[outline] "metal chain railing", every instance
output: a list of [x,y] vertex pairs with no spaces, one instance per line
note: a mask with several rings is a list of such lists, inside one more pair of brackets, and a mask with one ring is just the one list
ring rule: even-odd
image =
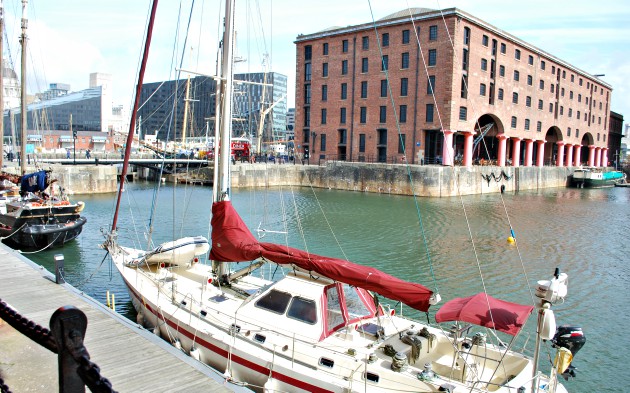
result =
[[[59,391],[64,393],[79,392],[84,392],[86,384],[93,393],[115,393],[109,380],[101,376],[99,367],[91,361],[89,354],[83,343],[87,326],[87,318],[81,310],[72,306],[61,307],[53,313],[50,322],[50,330],[41,326],[21,315],[0,298],[0,318],[26,337],[54,353],[58,353],[59,369]],[[10,393],[9,387],[0,378],[0,393]]]

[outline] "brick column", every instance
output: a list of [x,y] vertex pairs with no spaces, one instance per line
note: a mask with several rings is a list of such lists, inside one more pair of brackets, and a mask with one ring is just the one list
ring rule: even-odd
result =
[[573,157],[573,145],[569,144],[567,144],[566,143],[565,148],[566,153],[565,166],[569,167],[574,165],[572,165]]
[[556,144],[558,148],[557,156],[556,161],[556,166],[558,167],[562,167],[564,162],[564,142],[562,141],[557,141]]
[[498,151],[498,161],[497,165],[501,167],[505,167],[506,157],[506,142],[508,138],[505,134],[500,134],[496,136],[499,140]]
[[443,130],[444,140],[443,146],[442,161],[442,165],[447,166],[453,166],[454,161],[454,157],[453,138],[454,131],[450,130]]
[[596,167],[600,167],[601,165],[601,147],[596,147],[595,150],[595,165]]
[[537,159],[536,166],[540,167],[544,166],[544,151],[545,141],[543,140],[538,140],[536,141],[537,145]]
[[519,167],[520,165],[520,150],[521,138],[517,137],[512,137],[512,166],[515,167]]
[[595,166],[595,146],[593,145],[589,145],[588,148],[589,149],[588,166],[592,167]]
[[581,148],[582,148],[581,144],[579,144],[574,146],[574,166],[581,166]]
[[464,131],[464,148],[463,165],[467,167],[472,166],[473,146],[473,141],[474,131]]

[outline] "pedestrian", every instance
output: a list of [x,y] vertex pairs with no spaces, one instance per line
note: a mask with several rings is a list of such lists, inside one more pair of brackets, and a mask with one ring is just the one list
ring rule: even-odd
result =
[[70,150],[68,149],[66,149],[66,158],[68,159],[72,158],[70,156]]
[[86,156],[86,159],[90,159],[90,149],[86,149],[86,154],[85,152]]

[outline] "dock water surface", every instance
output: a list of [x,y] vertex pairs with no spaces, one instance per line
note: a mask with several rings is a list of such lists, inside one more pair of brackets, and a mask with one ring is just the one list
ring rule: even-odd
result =
[[[57,285],[51,273],[4,245],[0,243],[0,298],[23,316],[45,328],[49,328],[49,322],[54,311],[63,306],[72,305],[82,310],[89,319],[84,343],[92,361],[100,367],[101,375],[107,378],[117,392],[231,392],[251,392],[247,389],[224,383],[222,376],[216,371],[194,360],[156,336],[67,284]],[[0,320],[0,377],[12,392],[45,392],[58,391],[58,363],[56,355],[18,332],[5,322]]]

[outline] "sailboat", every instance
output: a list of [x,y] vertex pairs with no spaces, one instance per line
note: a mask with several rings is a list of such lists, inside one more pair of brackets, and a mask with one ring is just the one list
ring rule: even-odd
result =
[[[111,230],[103,244],[124,281],[142,323],[196,359],[221,371],[226,381],[258,391],[279,392],[567,392],[558,379],[574,373],[572,359],[586,341],[579,326],[556,326],[551,305],[564,300],[568,291],[568,276],[557,269],[549,280],[540,280],[536,286],[538,323],[537,348],[532,358],[515,351],[512,344],[492,344],[484,332],[496,331],[515,338],[536,306],[502,301],[483,293],[447,301],[436,314],[434,323],[399,315],[385,303],[385,298],[402,303],[419,312],[426,312],[441,301],[441,296],[425,286],[397,278],[376,269],[345,260],[318,255],[285,245],[262,242],[253,235],[239,216],[230,200],[230,144],[219,142],[230,138],[231,117],[233,1],[227,0],[220,83],[222,97],[212,209],[212,242],[201,236],[189,236],[146,250],[120,245],[117,238],[117,208]],[[537,368],[541,340],[552,341],[557,351],[550,373],[545,376]],[[269,280],[250,273],[266,264],[288,267],[288,271],[279,281]],[[249,266],[236,271],[228,267],[231,262],[248,262]],[[147,45],[138,84],[140,90],[148,51]],[[209,251],[210,264],[204,263]],[[150,43],[151,20],[147,36]]]
[[[87,219],[79,215],[85,206],[83,202],[71,202],[60,187],[60,195],[52,194],[53,184],[56,180],[52,178],[51,170],[39,170],[27,174],[25,162],[26,152],[27,109],[26,100],[26,23],[22,23],[22,34],[21,38],[22,50],[21,101],[21,159],[20,176],[4,173],[0,174],[0,178],[3,182],[0,186],[0,238],[11,247],[22,249],[44,249],[56,246],[61,246],[79,236]],[[26,22],[26,1],[22,1],[22,20]],[[0,46],[0,64],[2,64],[2,51]],[[0,20],[2,12],[0,8]],[[0,34],[3,34],[1,27]]]

